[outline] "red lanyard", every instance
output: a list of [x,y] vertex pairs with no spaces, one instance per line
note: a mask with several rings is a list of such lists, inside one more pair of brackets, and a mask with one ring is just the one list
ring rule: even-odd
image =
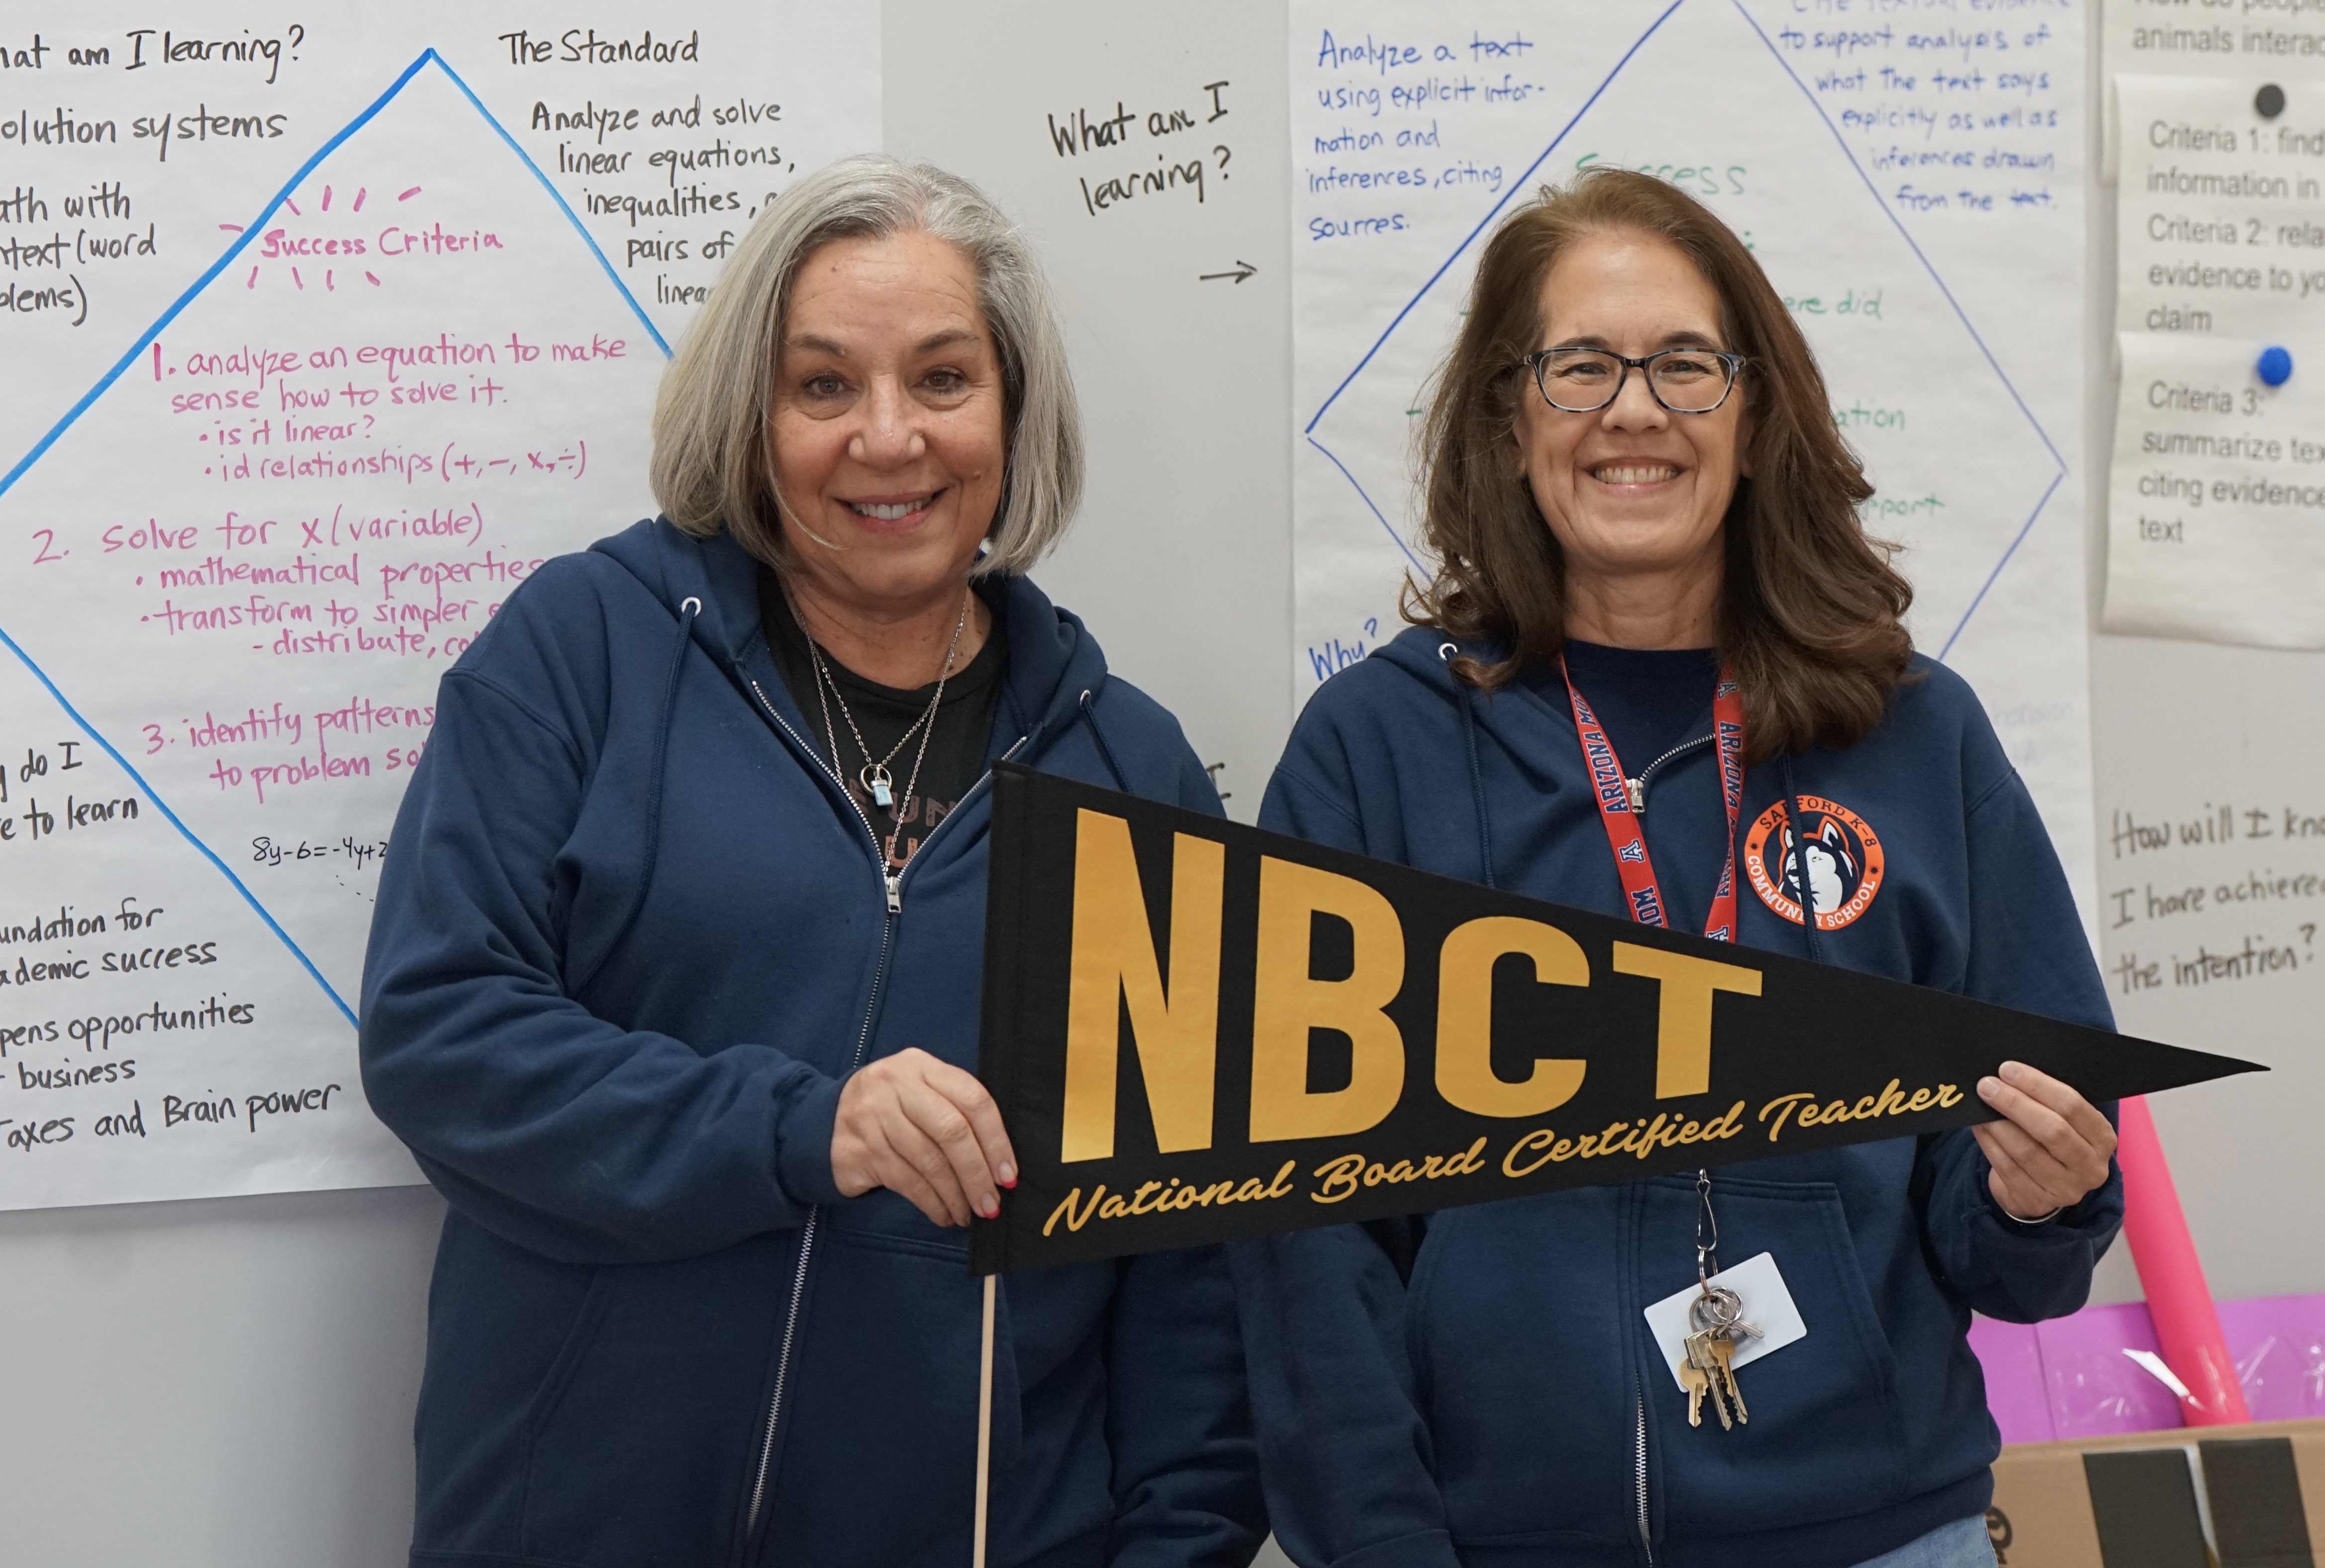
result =
[[[1627,779],[1611,742],[1590,706],[1575,687],[1561,655],[1560,660],[1588,770],[1632,918],[1642,923],[1669,927],[1666,909],[1629,791]],[[1705,935],[1712,940],[1732,941],[1735,937],[1737,902],[1735,842],[1743,794],[1744,711],[1731,668],[1723,668],[1716,685],[1713,709],[1717,749],[1728,824],[1728,857],[1710,906]]]

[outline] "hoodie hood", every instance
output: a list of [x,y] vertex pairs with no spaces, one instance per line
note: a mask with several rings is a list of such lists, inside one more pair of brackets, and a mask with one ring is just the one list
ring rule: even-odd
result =
[[[1465,657],[1490,664],[1505,656],[1504,646],[1487,641],[1455,639],[1431,627],[1415,627],[1400,635],[1371,658],[1405,674],[1456,707],[1462,734],[1477,844],[1478,881],[1487,887],[1499,887],[1494,862],[1492,813],[1478,733],[1483,730],[1500,749],[1515,756],[1547,745],[1580,751],[1571,710],[1518,680],[1493,693],[1481,693],[1453,674],[1452,660]],[[1804,820],[1808,815],[1789,755],[1779,755],[1762,764],[1773,771],[1792,821]],[[1798,945],[1811,961],[1823,962],[1826,955],[1817,927],[1803,916],[1797,925]],[[1810,886],[1805,840],[1794,842],[1799,886]],[[1688,740],[1710,737],[1711,706],[1708,701]]]
[[[774,670],[760,623],[758,561],[725,533],[704,539],[686,533],[663,517],[642,521],[591,547],[631,575],[687,629],[691,641],[724,669],[758,679],[763,695],[798,727],[804,720]],[[974,588],[992,610],[1007,650],[1003,706],[996,724],[995,745],[1002,752],[1024,736],[1030,754],[1040,748],[1044,733],[1073,724],[1108,679],[1104,651],[1077,615],[1056,605],[1027,577],[996,573],[972,580]]]

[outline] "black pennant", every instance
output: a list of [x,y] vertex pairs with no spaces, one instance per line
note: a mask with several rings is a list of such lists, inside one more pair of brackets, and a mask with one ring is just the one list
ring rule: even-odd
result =
[[1510,895],[1004,764],[995,773],[980,1070],[1010,1131],[1021,1175],[998,1219],[974,1227],[970,1266],[979,1274],[1352,1222],[1950,1129],[1993,1119],[1974,1085],[2007,1058],[2030,1064],[2102,1102],[2259,1069],[2254,1064],[2044,1019],[1937,991]]

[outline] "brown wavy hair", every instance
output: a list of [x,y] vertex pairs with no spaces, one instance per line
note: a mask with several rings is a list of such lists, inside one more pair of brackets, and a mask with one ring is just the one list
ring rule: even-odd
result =
[[1717,216],[1670,183],[1639,172],[1598,167],[1510,213],[1485,244],[1459,337],[1437,375],[1422,440],[1426,540],[1441,564],[1426,587],[1408,586],[1406,618],[1458,637],[1494,641],[1506,651],[1500,662],[1457,659],[1456,674],[1487,691],[1557,652],[1564,640],[1565,567],[1562,551],[1524,484],[1515,425],[1522,397],[1539,395],[1521,360],[1541,344],[1542,281],[1568,246],[1592,234],[1626,230],[1660,236],[1688,254],[1721,300],[1728,347],[1748,357],[1736,392],[1747,400],[1746,461],[1724,521],[1725,565],[1718,640],[1742,687],[1750,760],[1857,742],[1879,722],[1912,658],[1912,641],[1902,623],[1913,590],[1890,562],[1898,547],[1866,536],[1856,508],[1874,492],[1833,420],[1824,382],[1804,337],[1749,250]]

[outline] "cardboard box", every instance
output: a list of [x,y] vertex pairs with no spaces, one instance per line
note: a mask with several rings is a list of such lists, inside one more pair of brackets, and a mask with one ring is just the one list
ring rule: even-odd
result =
[[1995,1467],[1996,1498],[1987,1521],[2002,1568],[2317,1568],[2325,1563],[2325,1420],[2300,1420],[2228,1427],[2187,1428],[2005,1447]]

